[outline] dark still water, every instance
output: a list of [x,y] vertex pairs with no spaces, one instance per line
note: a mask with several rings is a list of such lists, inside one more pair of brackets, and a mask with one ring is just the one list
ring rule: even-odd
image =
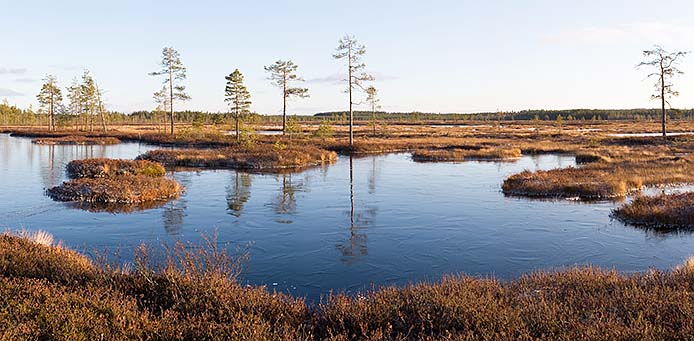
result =
[[516,162],[413,163],[408,154],[354,158],[351,163],[353,183],[350,185],[350,158],[343,156],[333,165],[290,175],[254,174],[232,171],[182,171],[172,175],[188,189],[181,198],[162,207],[128,214],[95,213],[74,208],[70,204],[54,202],[43,194],[45,188],[58,184],[65,179],[64,168],[69,160],[91,157],[133,158],[154,147],[140,144],[124,144],[112,146],[41,146],[31,144],[30,140],[0,135],[0,229],[45,229],[70,247],[83,251],[118,249],[126,256],[141,242],[159,244],[179,240],[199,241],[202,233],[218,232],[220,242],[235,246],[250,244],[250,261],[244,266],[243,281],[313,298],[331,290],[352,292],[380,285],[439,279],[443,274],[456,273],[512,278],[528,271],[581,264],[592,264],[624,271],[642,271],[650,267],[669,268],[681,262],[694,251],[694,236],[688,233],[659,234],[627,226],[610,219],[609,214],[615,203],[580,203],[569,201],[539,201],[504,197],[499,188],[505,176],[527,169],[547,169],[574,165],[573,157],[561,156],[524,157]]

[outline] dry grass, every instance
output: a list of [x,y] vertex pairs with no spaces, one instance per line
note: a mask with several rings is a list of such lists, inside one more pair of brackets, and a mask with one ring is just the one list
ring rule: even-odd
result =
[[642,226],[659,229],[674,229],[683,228],[687,229],[694,228],[694,192],[687,192],[675,194],[664,194],[652,197],[644,196],[637,197],[635,200],[613,211],[615,217],[627,223]]
[[120,144],[120,139],[113,137],[98,137],[76,136],[66,136],[62,137],[48,137],[33,139],[32,142],[36,144],[49,145],[109,145]]
[[499,160],[513,160],[521,157],[521,150],[518,148],[501,147],[485,148],[481,148],[470,148],[466,149],[462,148],[425,150],[418,150],[412,153],[413,160],[423,162],[451,161],[478,160],[488,160],[492,161]]
[[93,159],[74,160],[68,163],[66,170],[69,177],[74,178],[99,178],[112,177],[126,175],[141,175],[153,177],[163,177],[165,174],[165,168],[160,164],[155,162],[143,160],[129,160],[117,159],[95,158]]
[[583,199],[602,199],[623,197],[630,193],[638,192],[644,186],[659,186],[694,182],[694,161],[689,158],[672,157],[647,160],[643,160],[612,162],[595,162],[579,168],[571,167],[567,168],[533,172],[525,171],[511,176],[504,181],[502,188],[504,193],[508,195],[535,197],[577,197]]
[[348,340],[359,339],[689,339],[694,333],[694,262],[690,260],[676,269],[664,272],[656,271],[628,275],[589,267],[568,269],[555,272],[536,272],[508,282],[462,276],[449,276],[437,283],[423,283],[399,287],[387,287],[355,296],[329,295],[318,304],[307,304],[303,300],[280,294],[271,294],[264,288],[240,286],[236,281],[238,258],[231,257],[211,243],[201,247],[180,244],[164,252],[162,263],[154,261],[151,249],[140,248],[130,269],[89,261],[86,257],[64,248],[41,245],[6,233],[0,237],[0,337],[4,339],[101,339],[105,340],[138,339],[176,340],[197,339],[219,340],[316,339]]
[[118,177],[102,178],[81,178],[69,181],[47,190],[47,195],[58,201],[76,201],[101,204],[136,204],[155,201],[161,201],[176,198],[180,195],[182,188],[175,180],[162,177],[153,177],[142,175],[123,175]]
[[278,148],[272,145],[259,145],[252,148],[239,147],[220,149],[209,149],[205,150],[195,149],[167,150],[153,150],[137,157],[141,160],[149,160],[159,162],[169,167],[232,168],[237,169],[269,170],[288,169],[295,169],[334,162],[337,158],[337,153],[310,146],[296,145],[288,147]]

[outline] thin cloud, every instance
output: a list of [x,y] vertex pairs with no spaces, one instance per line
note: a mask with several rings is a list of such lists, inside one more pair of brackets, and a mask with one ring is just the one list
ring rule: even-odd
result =
[[10,68],[0,67],[0,75],[17,75],[24,74],[28,71],[27,70],[26,68]]
[[643,23],[619,24],[607,26],[599,26],[583,27],[564,31],[547,36],[547,40],[554,42],[576,42],[600,44],[610,44],[618,42],[631,41],[647,41],[668,44],[675,44],[694,40],[694,26],[671,23],[655,22],[641,22]]
[[13,90],[4,88],[0,88],[0,96],[8,97],[12,97],[23,96],[25,95],[21,93]]
[[346,77],[345,75],[339,74],[331,74],[333,75],[329,75],[321,77],[309,79],[308,78],[307,82],[312,83],[331,83],[336,84],[342,82]]
[[14,82],[21,83],[32,83],[40,81],[38,79],[25,77],[26,78],[17,78],[13,80]]

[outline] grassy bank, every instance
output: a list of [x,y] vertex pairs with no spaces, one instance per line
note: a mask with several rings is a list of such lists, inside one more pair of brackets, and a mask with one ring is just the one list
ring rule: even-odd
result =
[[238,263],[212,243],[204,247],[175,247],[168,252],[163,263],[152,262],[151,250],[139,248],[133,265],[125,268],[96,262],[64,247],[51,245],[51,237],[44,234],[21,237],[5,234],[0,237],[0,333],[3,339],[143,339],[166,340],[201,339],[334,339],[581,339],[689,339],[694,332],[694,260],[667,272],[653,271],[628,275],[589,267],[569,269],[557,272],[537,272],[509,282],[461,276],[449,276],[438,282],[383,288],[357,296],[329,295],[318,304],[307,304],[303,300],[282,294],[268,292],[265,288],[241,286],[237,283]]
[[594,162],[578,168],[572,167],[562,169],[542,170],[534,172],[526,171],[507,177],[502,186],[503,192],[508,195],[534,197],[559,198],[604,199],[623,197],[631,193],[640,191],[643,186],[657,186],[688,183],[694,182],[694,162],[691,158],[673,157],[665,157],[646,160],[633,159],[629,161],[599,162]]
[[487,160],[491,161],[502,160],[513,160],[521,157],[521,151],[519,148],[505,147],[484,148],[476,146],[465,148],[439,149],[427,149],[414,151],[412,155],[413,161],[426,162],[451,161],[456,161]]
[[680,228],[689,229],[694,228],[694,192],[685,192],[687,193],[667,194],[663,194],[651,197],[647,196],[642,196],[637,198],[633,201],[613,211],[614,216],[627,223],[642,226],[658,229],[676,229]]
[[138,156],[138,160],[148,160],[162,163],[168,167],[230,168],[237,169],[249,169],[263,171],[267,171],[287,169],[299,169],[334,162],[337,158],[337,153],[315,147],[303,145],[281,146],[265,144],[255,146],[251,148],[239,146],[221,149],[206,149],[154,150]]
[[32,142],[36,144],[47,145],[110,145],[119,144],[120,140],[114,137],[99,137],[77,136],[65,136],[61,137],[46,137],[33,139]]

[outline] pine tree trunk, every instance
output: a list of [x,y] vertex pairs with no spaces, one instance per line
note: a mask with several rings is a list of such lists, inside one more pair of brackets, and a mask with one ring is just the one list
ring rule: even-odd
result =
[[353,120],[352,97],[352,69],[351,50],[351,46],[348,52],[348,78],[349,100],[349,142],[351,148],[353,145]]
[[282,125],[283,129],[283,135],[287,134],[286,133],[286,112],[287,92],[287,85],[286,72],[283,77],[284,77],[283,88],[283,120]]
[[169,72],[170,80],[169,78],[170,92],[170,133],[173,137],[174,135],[174,119],[173,98],[173,80],[172,67],[173,66],[169,65]]
[[666,119],[665,98],[665,83],[664,78],[665,74],[661,73],[661,98],[662,110],[661,114],[662,136],[666,138]]

